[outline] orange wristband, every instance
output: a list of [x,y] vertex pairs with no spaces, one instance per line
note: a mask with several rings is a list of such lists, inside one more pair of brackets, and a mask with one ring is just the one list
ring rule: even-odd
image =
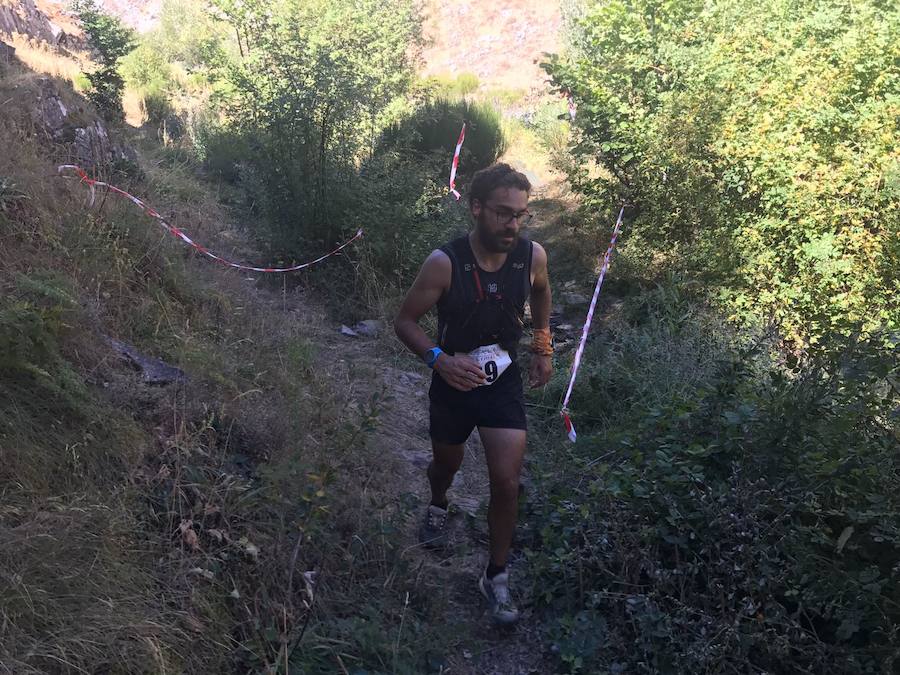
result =
[[551,333],[549,328],[535,328],[533,331],[533,337],[532,344],[530,349],[533,353],[544,356],[549,356],[553,354],[552,338]]

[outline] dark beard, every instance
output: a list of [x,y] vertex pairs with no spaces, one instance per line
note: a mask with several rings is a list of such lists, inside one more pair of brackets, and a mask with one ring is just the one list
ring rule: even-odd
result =
[[477,235],[481,243],[488,252],[495,253],[506,253],[514,249],[518,241],[518,233],[513,234],[511,243],[507,243],[499,237],[493,235],[482,226],[477,225]]

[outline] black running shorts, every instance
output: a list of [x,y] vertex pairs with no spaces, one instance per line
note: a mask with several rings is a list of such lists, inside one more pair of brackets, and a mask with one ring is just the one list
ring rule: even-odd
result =
[[465,392],[455,389],[445,382],[436,371],[433,375],[429,392],[430,406],[430,433],[432,440],[440,443],[460,444],[465,442],[475,427],[514,429],[527,430],[523,385],[518,364],[513,362],[494,384]]

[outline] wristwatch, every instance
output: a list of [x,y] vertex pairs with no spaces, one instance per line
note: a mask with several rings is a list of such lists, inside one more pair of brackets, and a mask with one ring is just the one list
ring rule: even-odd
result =
[[439,347],[435,347],[425,352],[423,358],[426,364],[429,368],[433,368],[438,358],[443,352]]

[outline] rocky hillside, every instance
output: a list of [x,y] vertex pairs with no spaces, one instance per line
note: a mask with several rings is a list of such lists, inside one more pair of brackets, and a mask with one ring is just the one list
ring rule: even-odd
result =
[[83,44],[81,32],[68,7],[68,3],[55,0],[0,0],[0,36],[4,35],[8,38],[28,39],[34,42],[56,47],[69,48],[82,48]]
[[[558,49],[561,14],[559,1],[531,2],[524,0],[500,0],[494,3],[477,3],[472,0],[450,3],[427,0],[425,6],[427,47],[424,52],[423,74],[455,76],[465,72],[477,75],[481,83],[489,87],[499,87],[529,92],[540,88],[545,76],[539,65],[543,54]],[[68,8],[68,0],[0,0],[0,32],[24,34],[47,43],[64,45],[80,34]],[[140,32],[151,29],[159,20],[162,0],[101,0],[100,4],[109,12]]]
[[426,7],[426,35],[430,43],[424,54],[424,71],[427,75],[475,73],[482,83],[490,86],[531,91],[540,87],[546,76],[538,65],[544,53],[555,51],[559,45],[559,32],[561,24],[561,11],[559,1],[533,2],[526,0],[499,0],[493,3],[482,3],[469,0],[451,3],[430,0]]

